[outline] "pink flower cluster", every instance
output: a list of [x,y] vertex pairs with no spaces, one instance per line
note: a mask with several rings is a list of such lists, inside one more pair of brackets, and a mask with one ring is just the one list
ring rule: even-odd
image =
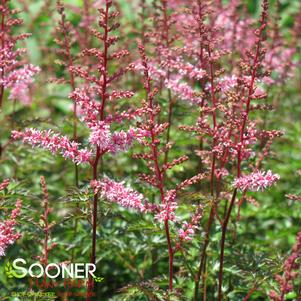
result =
[[[127,150],[134,140],[146,134],[137,129],[131,128],[127,131],[116,131],[112,132],[110,126],[113,120],[109,116],[104,120],[98,120],[98,118],[101,113],[101,106],[93,99],[94,95],[94,91],[89,91],[86,89],[77,89],[69,96],[80,106],[83,116],[83,120],[86,125],[91,131],[89,141],[91,144],[97,146],[103,152],[109,152],[114,154],[118,152]],[[132,97],[132,93],[128,91],[124,92],[112,92],[113,97]],[[117,121],[120,115],[120,119],[124,119],[128,116],[116,113],[114,117]],[[129,118],[134,118],[134,115],[128,114]]]
[[246,191],[248,190],[255,191],[264,190],[277,182],[280,178],[281,177],[277,174],[273,174],[271,170],[266,171],[268,172],[262,171],[257,171],[245,176],[240,177],[235,179],[233,186],[238,189],[242,191]]
[[196,105],[201,103],[202,99],[202,98],[198,96],[196,91],[192,89],[190,85],[189,85],[185,82],[180,81],[180,78],[173,78],[175,79],[166,80],[165,83],[166,88],[171,89],[176,96],[180,99],[189,103],[194,104]]
[[114,154],[120,151],[124,151],[128,149],[131,145],[135,139],[140,139],[138,138],[146,133],[140,131],[139,129],[130,128],[127,132],[122,130],[118,132],[118,131],[111,133],[110,129],[110,125],[103,121],[97,121],[91,129],[91,133],[89,138],[89,142],[93,145],[97,145],[102,152],[108,152]]
[[100,192],[101,197],[105,198],[110,201],[118,204],[122,206],[122,207],[131,208],[135,209],[139,211],[144,212],[148,209],[145,203],[147,203],[144,199],[143,195],[129,188],[126,188],[123,181],[119,183],[107,178],[102,179],[104,180],[99,181],[95,180],[91,181],[91,186],[94,190],[94,194]]
[[65,136],[61,136],[53,132],[52,130],[42,131],[30,128],[25,128],[24,132],[16,131],[12,131],[12,138],[16,140],[21,139],[23,143],[27,143],[35,147],[39,147],[43,149],[49,150],[53,153],[59,153],[65,158],[70,159],[77,164],[89,162],[92,154],[89,150],[85,149],[79,149],[79,144],[73,141],[71,141]]
[[34,79],[33,80],[34,75],[40,71],[40,68],[35,66],[31,64],[28,64],[19,69],[16,69],[11,72],[5,77],[0,82],[5,87],[10,89],[10,94],[9,98],[13,100],[20,100],[23,104],[28,105],[30,104],[29,90],[29,86],[33,83]]
[[175,203],[176,195],[176,190],[170,190],[168,191],[167,191],[166,195],[162,204],[160,204],[159,212],[155,215],[155,219],[160,222],[172,221],[176,221],[177,219],[175,212],[178,207],[178,205],[176,201]]
[[21,34],[14,36],[13,32],[14,27],[23,23],[22,19],[16,17],[17,10],[11,9],[10,6],[9,1],[2,1],[1,10],[2,21],[1,34],[1,42],[2,46],[0,50],[0,69],[1,73],[0,80],[0,84],[2,88],[6,88],[10,91],[9,99],[17,100],[26,105],[30,104],[31,100],[29,96],[29,88],[33,81],[33,76],[41,70],[37,67],[31,64],[24,64],[25,60],[18,59],[18,57],[23,55],[27,49],[17,48],[17,42],[28,38],[31,34]]
[[16,218],[20,215],[20,213],[22,205],[22,201],[21,200],[17,200],[16,204],[16,208],[11,212],[11,215],[9,219],[0,222],[0,257],[5,255],[5,252],[8,246],[13,245],[16,240],[20,238],[20,233],[15,233]]

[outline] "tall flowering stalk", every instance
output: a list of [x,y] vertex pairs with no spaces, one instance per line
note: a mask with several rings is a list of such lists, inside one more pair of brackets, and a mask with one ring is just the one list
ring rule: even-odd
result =
[[[59,63],[64,65],[69,75],[67,79],[58,79],[58,83],[67,82],[70,86],[71,92],[74,92],[76,88],[75,81],[75,76],[72,71],[72,67],[74,67],[74,58],[71,52],[73,44],[74,43],[72,38],[71,33],[73,29],[71,23],[66,20],[65,8],[60,1],[57,1],[57,9],[60,16],[58,30],[61,36],[56,39],[56,43],[61,47],[57,50],[61,55],[64,60]],[[73,141],[77,142],[77,130],[78,124],[77,126],[78,120],[77,103],[73,101]],[[75,184],[78,188],[79,185],[79,181],[78,166],[79,165],[75,164]]]
[[[236,140],[237,146],[237,175],[238,181],[243,179],[241,176],[241,169],[242,161],[248,157],[248,146],[253,136],[255,138],[256,131],[252,130],[252,123],[248,122],[251,106],[251,101],[253,100],[260,99],[265,96],[264,92],[260,92],[255,85],[255,80],[260,78],[262,75],[261,67],[265,52],[262,48],[262,44],[264,39],[264,32],[267,26],[268,6],[268,1],[264,0],[262,6],[262,12],[260,20],[260,25],[259,29],[255,31],[256,39],[254,52],[249,52],[250,59],[244,62],[244,65],[247,73],[246,78],[243,83],[243,90],[247,91],[246,96],[244,96],[241,108],[240,119],[238,123],[238,139]],[[221,301],[222,297],[223,270],[224,266],[224,255],[226,235],[229,221],[235,203],[238,185],[236,185],[228,208],[224,219],[222,223],[222,232],[221,245],[220,260],[219,275],[218,296],[218,300]],[[275,176],[270,179],[267,179],[267,184],[263,181],[262,185],[270,185],[278,178]],[[249,123],[249,128],[247,128],[248,123]]]
[[[159,1],[154,1],[154,5],[158,12],[154,19],[155,25],[154,23],[155,32],[149,34],[153,39],[155,46],[155,50],[157,54],[157,59],[153,62],[160,70],[160,76],[157,80],[161,81],[161,86],[163,85],[165,79],[169,80],[171,75],[171,71],[169,66],[169,62],[171,55],[171,46],[174,41],[174,37],[172,37],[171,28],[173,21],[169,11],[169,0],[161,0]],[[174,104],[174,100],[172,96],[171,89],[167,86],[167,98],[168,104],[167,119],[166,140],[166,144],[169,144],[170,140],[170,132],[172,124],[173,112]],[[169,149],[166,149],[165,154],[164,162],[167,163],[168,159]]]
[[[84,123],[90,131],[88,148],[82,148],[80,144],[50,130],[39,130],[28,128],[23,131],[13,131],[12,134],[13,139],[18,139],[33,146],[49,150],[54,154],[58,153],[77,164],[89,164],[92,172],[92,180],[97,181],[99,178],[99,169],[100,163],[104,155],[110,153],[114,155],[118,152],[126,150],[133,142],[141,136],[140,130],[131,127],[128,131],[113,131],[111,128],[112,124],[119,125],[124,121],[133,119],[139,112],[139,110],[130,109],[126,111],[116,112],[108,114],[105,108],[122,99],[130,99],[134,94],[130,91],[123,91],[111,90],[112,83],[117,80],[123,75],[134,68],[134,63],[119,69],[111,74],[109,70],[111,66],[114,68],[112,61],[117,60],[118,61],[130,53],[126,50],[115,50],[110,53],[110,50],[117,41],[118,37],[110,34],[119,27],[119,23],[113,22],[119,13],[115,11],[111,12],[112,1],[106,0],[104,9],[99,9],[100,18],[98,24],[102,32],[91,29],[92,34],[102,43],[102,49],[93,48],[83,50],[82,55],[91,56],[97,58],[96,71],[100,74],[97,76],[88,72],[83,66],[70,66],[71,71],[74,75],[82,78],[91,85],[85,85],[84,88],[77,88],[70,94],[70,98],[76,103]],[[96,247],[97,218],[99,197],[99,193],[95,192],[93,200],[92,213],[92,242],[90,263],[95,264],[96,258]],[[88,286],[87,300],[90,300],[90,295],[92,288],[93,281],[90,275]]]
[[49,206],[49,195],[46,182],[44,177],[42,176],[41,175],[40,179],[43,195],[43,199],[42,204],[43,212],[40,216],[41,223],[39,223],[39,227],[40,227],[44,234],[44,238],[42,242],[42,255],[36,257],[44,266],[48,266],[47,265],[49,261],[49,252],[54,249],[57,245],[56,243],[51,243],[50,245],[50,239],[51,231],[53,227],[55,224],[55,222],[50,222],[49,220],[49,216],[52,210]]
[[[149,174],[139,174],[140,181],[145,183],[156,189],[158,193],[158,202],[152,203],[146,199],[143,195],[131,189],[125,187],[124,183],[118,183],[109,179],[97,180],[91,181],[91,186],[95,188],[95,193],[101,192],[101,196],[124,207],[132,208],[144,213],[150,213],[154,215],[155,220],[163,225],[166,237],[169,262],[169,291],[168,295],[173,292],[174,264],[174,256],[177,251],[183,252],[182,246],[186,241],[190,241],[194,235],[198,227],[199,222],[203,215],[203,205],[197,206],[195,213],[193,213],[190,220],[186,222],[182,222],[176,215],[176,211],[178,207],[177,199],[177,194],[188,187],[197,183],[207,176],[201,173],[176,185],[173,189],[168,189],[166,181],[166,171],[187,161],[188,157],[185,155],[175,159],[170,162],[164,163],[165,151],[172,146],[166,143],[163,135],[167,128],[167,123],[163,123],[159,122],[157,116],[160,112],[160,106],[155,104],[154,99],[158,92],[158,88],[153,88],[152,85],[151,73],[153,69],[149,66],[145,51],[144,45],[140,44],[138,46],[141,58],[141,62],[138,69],[143,70],[144,76],[144,85],[146,93],[146,98],[141,109],[141,115],[142,121],[138,123],[138,128],[141,136],[138,141],[144,146],[143,152],[134,154],[134,159],[143,159],[149,170]],[[175,239],[172,241],[171,230],[176,229]]]
[[[265,65],[264,56],[266,51],[263,46],[265,39],[265,31],[267,24],[268,2],[263,0],[263,10],[260,21],[260,27],[255,31],[254,38],[248,39],[248,45],[255,48],[247,52],[240,42],[232,49],[228,45],[234,46],[232,41],[242,39],[243,27],[252,24],[248,21],[240,21],[236,12],[238,6],[237,1],[231,1],[224,7],[220,4],[213,11],[208,1],[194,1],[190,8],[177,15],[178,25],[182,29],[185,48],[176,49],[179,56],[173,68],[178,71],[178,76],[173,75],[167,84],[178,98],[198,107],[200,114],[195,126],[181,126],[181,129],[195,134],[201,141],[201,148],[197,152],[202,161],[202,170],[208,170],[212,204],[203,245],[200,256],[200,263],[195,282],[195,291],[194,300],[197,300],[199,281],[206,264],[206,251],[209,241],[210,231],[215,218],[220,222],[222,231],[218,294],[218,300],[222,300],[222,288],[225,244],[227,229],[236,200],[238,189],[242,191],[244,197],[247,190],[259,190],[264,189],[272,185],[279,179],[279,175],[273,175],[271,171],[266,172],[259,170],[263,160],[269,153],[272,141],[283,133],[279,131],[259,131],[256,127],[256,123],[249,118],[250,112],[257,110],[264,110],[268,107],[254,102],[265,99],[267,95],[260,85],[270,84],[269,73],[263,70]],[[234,184],[234,191],[227,204],[223,218],[219,217],[218,206],[221,201],[222,185],[228,175],[232,174],[235,167],[237,175]],[[262,152],[258,154],[258,159],[251,173],[246,176],[242,176],[242,166],[254,153],[252,147],[258,140],[265,142],[260,145]],[[218,19],[222,17],[233,20],[233,33],[229,36],[224,34],[223,23]],[[231,67],[227,69],[221,68],[221,56],[225,61],[230,54]],[[189,27],[180,23],[183,14],[187,14],[187,18],[191,18],[191,22]],[[235,61],[231,58],[240,53],[242,59],[238,68],[234,66]],[[191,62],[189,66],[187,59]],[[191,83],[198,87],[194,87]]]
[[[144,109],[147,119],[141,125],[141,130],[145,131],[149,134],[141,142],[148,151],[134,156],[136,158],[144,159],[150,171],[150,175],[141,174],[140,179],[158,190],[160,197],[160,204],[158,208],[158,212],[155,216],[156,219],[164,224],[169,257],[169,290],[173,291],[173,274],[174,254],[180,247],[180,243],[173,244],[170,232],[170,222],[176,222],[177,219],[175,213],[178,206],[176,200],[177,192],[202,180],[206,175],[200,174],[179,184],[173,189],[167,189],[166,184],[166,171],[176,166],[184,163],[189,158],[185,155],[180,157],[169,162],[165,162],[165,151],[172,146],[169,144],[165,144],[160,136],[167,130],[168,124],[159,122],[156,117],[160,113],[161,107],[154,104],[154,97],[159,92],[157,88],[152,89],[151,71],[145,52],[144,46],[140,44],[139,49],[141,57],[145,80],[144,85],[146,93],[146,102],[144,105]],[[190,222],[183,225],[178,234],[180,241],[191,240],[190,235],[194,233],[195,228],[202,215],[198,211]]]

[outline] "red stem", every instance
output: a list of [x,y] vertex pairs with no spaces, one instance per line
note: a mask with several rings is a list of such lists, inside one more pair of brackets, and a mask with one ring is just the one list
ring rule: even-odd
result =
[[222,289],[223,275],[224,257],[225,245],[227,229],[231,214],[232,210],[234,206],[237,192],[237,189],[235,189],[226,215],[224,222],[222,226],[222,232],[221,245],[220,264],[219,269],[219,273],[218,280],[219,278],[218,291],[218,301],[222,301]]
[[[155,116],[153,112],[153,98],[151,95],[151,82],[149,74],[147,68],[145,70],[146,83],[145,87],[148,101],[148,105],[150,109],[149,112],[149,116],[151,127],[150,131],[151,137],[151,142],[150,146],[152,154],[154,165],[155,174],[157,179],[157,185],[160,192],[161,203],[163,204],[165,203],[164,182],[164,172],[160,169],[159,160],[159,155],[156,140],[156,134],[153,128],[155,121]],[[167,219],[164,224],[167,241],[168,250],[169,258],[169,290],[172,291],[173,289],[173,260],[174,252],[172,246],[168,221]],[[145,64],[147,65],[146,61],[145,57]]]
[[257,284],[255,284],[254,287],[252,287],[248,293],[244,298],[243,301],[248,301],[254,292],[255,292],[257,288]]
[[[163,32],[163,39],[165,42],[165,46],[168,50],[170,46],[169,35],[169,25],[168,23],[169,19],[167,9],[167,2],[166,0],[162,0],[163,16],[163,27],[164,25]],[[168,104],[169,102],[168,111],[168,125],[166,135],[166,144],[168,144],[170,140],[170,131],[172,122],[173,110],[173,105],[174,107],[171,91],[172,90],[168,89]],[[168,161],[169,148],[167,148],[164,157],[164,163],[165,165]],[[167,73],[167,80],[169,80],[170,76],[170,72],[168,68]]]
[[[104,112],[106,102],[107,76],[108,51],[108,25],[109,5],[107,0],[106,5],[104,23],[104,37],[103,41],[104,45],[103,66],[102,82],[101,101],[100,115],[99,116],[100,120],[103,121],[105,116],[104,117],[105,110]],[[92,237],[92,248],[90,264],[95,264],[96,260],[96,245],[97,239],[96,235],[97,229],[97,212],[98,198],[98,194],[94,194],[93,207],[93,213],[92,230],[93,228]],[[97,148],[96,155],[95,159],[93,163],[93,180],[97,180],[97,173],[98,165],[105,151],[100,152],[99,146]],[[89,277],[88,288],[86,301],[90,301],[90,292],[92,292],[92,288],[93,280],[90,274]]]
[[[202,250],[200,263],[197,274],[195,278],[195,282],[194,299],[196,301],[198,293],[199,285],[201,274],[204,267],[206,255],[206,251],[209,243],[210,233],[211,228],[214,220],[215,211],[214,209],[215,203],[213,202],[210,212],[205,237],[204,246]],[[210,71],[211,93],[211,98],[213,111],[212,113],[213,123],[214,133],[217,126],[215,107],[216,109],[216,102],[215,91],[214,76],[213,63],[211,60],[211,52],[208,48],[208,52],[210,63],[209,61],[210,67]],[[213,154],[211,167],[210,184],[210,193],[213,198],[214,195],[214,178],[215,170],[216,156],[217,155]],[[215,138],[213,141],[213,148],[215,145]]]
[[[241,177],[241,163],[242,161],[241,150],[244,137],[244,133],[250,109],[250,105],[253,93],[254,93],[254,85],[257,71],[260,57],[260,50],[262,39],[262,35],[265,28],[266,22],[265,18],[266,16],[265,6],[263,9],[262,17],[260,22],[261,24],[257,38],[256,43],[256,50],[254,58],[250,84],[249,86],[248,93],[246,101],[246,108],[243,114],[242,119],[243,117],[242,125],[240,131],[240,135],[238,151],[237,177]],[[220,264],[219,274],[218,297],[218,301],[222,301],[222,288],[223,276],[224,254],[225,244],[227,228],[231,214],[234,205],[237,192],[237,189],[235,189],[222,227],[222,236],[221,245]]]
[[[197,301],[198,292],[201,275],[204,268],[206,255],[206,251],[209,243],[210,233],[211,227],[214,220],[214,213],[213,206],[210,211],[210,213],[208,221],[205,235],[204,244],[201,254],[200,258],[200,262],[197,274],[195,278],[195,286],[194,297],[194,301]],[[211,205],[214,206],[214,205],[215,204]]]
[[[241,173],[241,163],[242,159],[241,154],[241,146],[243,142],[244,131],[245,129],[248,116],[250,109],[251,98],[254,92],[254,86],[258,64],[260,53],[260,49],[261,41],[259,38],[256,44],[256,53],[254,59],[250,85],[249,84],[248,94],[246,102],[246,107],[245,111],[243,115],[243,119],[241,128],[240,133],[240,142],[238,150],[238,161],[237,172],[237,176],[240,177]],[[261,35],[263,30],[264,29],[261,29],[260,34]]]

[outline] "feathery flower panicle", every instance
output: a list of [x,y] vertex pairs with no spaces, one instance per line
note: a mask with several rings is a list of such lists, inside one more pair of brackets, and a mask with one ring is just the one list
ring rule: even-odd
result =
[[273,174],[271,170],[267,170],[269,171],[257,171],[245,176],[242,176],[236,179],[235,180],[233,184],[234,187],[242,191],[249,191],[247,190],[255,191],[264,190],[273,185],[281,178],[278,174]]
[[65,158],[71,159],[74,163],[78,164],[83,163],[87,163],[91,159],[92,155],[91,151],[84,149],[79,149],[79,144],[73,141],[71,141],[65,136],[61,136],[55,133],[51,130],[45,130],[41,131],[34,129],[30,128],[26,128],[23,132],[19,131],[12,131],[12,138],[16,140],[22,140],[22,142],[32,145],[32,147],[37,147],[51,151],[54,154],[59,153]]
[[19,239],[21,235],[20,233],[16,233],[15,230],[15,226],[17,222],[17,218],[20,214],[22,206],[22,202],[21,200],[17,200],[15,207],[17,207],[13,210],[12,210],[10,218],[2,221],[0,221],[0,257],[5,255],[6,249],[11,245],[15,243],[15,241]]
[[22,55],[26,50],[20,48],[16,49],[17,42],[26,39],[30,34],[22,34],[14,36],[12,32],[14,26],[23,24],[23,20],[19,18],[15,18],[14,15],[19,11],[10,9],[10,0],[3,0],[0,8],[0,12],[3,25],[0,30],[1,31],[0,38],[1,42],[0,53],[0,69],[1,73],[0,78],[0,108],[2,105],[5,88],[10,91],[9,98],[10,99],[19,101],[28,106],[31,102],[29,94],[29,88],[34,80],[34,75],[40,71],[39,67],[34,66],[31,64],[24,64],[24,60],[20,61],[18,57]]
[[[237,53],[241,55],[245,55],[245,50],[248,49],[254,45],[255,39],[253,32],[254,20],[246,13],[246,9],[242,10],[241,7],[242,5],[240,1],[234,0],[230,0],[227,4],[220,7],[216,7],[213,12],[213,16],[215,19],[215,25],[220,28],[221,32],[220,46],[229,51]],[[245,15],[241,16],[241,11],[243,11]]]
[[198,92],[191,88],[191,86],[184,82],[181,82],[179,78],[174,78],[169,80],[165,80],[165,84],[166,88],[171,89],[176,96],[183,101],[196,105],[200,105],[203,101],[202,97],[198,96]]
[[[64,8],[59,4],[59,11],[62,18],[60,22],[61,31],[66,39],[58,43],[65,45],[65,55],[68,60],[68,67],[70,71],[70,83],[72,87],[72,91],[70,97],[78,107],[81,114],[83,123],[88,127],[90,131],[88,148],[79,149],[79,145],[76,141],[71,141],[66,137],[62,135],[52,133],[52,131],[41,131],[33,129],[26,129],[23,133],[15,130],[12,134],[13,139],[21,139],[24,143],[28,143],[34,146],[50,150],[54,153],[58,153],[78,164],[88,162],[92,165],[99,162],[99,156],[108,153],[115,154],[120,151],[126,151],[136,139],[140,140],[141,130],[130,127],[128,131],[122,130],[112,130],[112,124],[117,120],[119,124],[124,120],[135,118],[135,114],[127,114],[127,112],[119,112],[114,109],[115,114],[107,117],[107,107],[115,104],[116,100],[132,98],[133,94],[131,91],[120,91],[114,90],[110,91],[113,82],[120,79],[124,74],[134,69],[134,64],[130,64],[123,68],[121,67],[110,75],[108,66],[110,62],[114,60],[118,61],[130,53],[125,50],[121,50],[110,55],[109,50],[114,45],[118,38],[112,35],[113,28],[118,29],[119,23],[113,22],[117,15],[116,13],[108,13],[112,5],[112,1],[106,1],[106,9],[99,8],[100,19],[98,24],[104,33],[95,37],[103,44],[104,48],[102,51],[95,48],[88,49],[84,49],[81,54],[83,56],[93,57],[97,60],[96,69],[88,73],[86,69],[81,66],[74,65],[70,50],[71,45],[67,36],[68,28],[65,18]],[[84,88],[75,88],[74,84],[75,76],[83,78],[87,83]],[[92,74],[95,72],[100,74],[97,76]],[[76,113],[76,106],[73,111]]]
[[94,194],[100,192],[101,197],[105,198],[110,201],[118,204],[123,207],[128,208],[132,208],[142,212],[145,212],[148,207],[145,203],[147,203],[142,194],[139,193],[130,188],[126,188],[123,181],[119,183],[107,178],[97,181],[95,180],[91,181],[91,186],[94,190]]
[[174,222],[178,220],[176,216],[175,211],[177,210],[178,206],[177,202],[175,201],[176,197],[176,190],[170,190],[166,192],[166,195],[162,204],[160,204],[159,211],[155,216],[156,220],[162,223],[170,221]]
[[34,79],[34,75],[40,71],[40,68],[35,66],[31,64],[26,64],[22,68],[16,69],[12,71],[5,77],[0,82],[4,87],[9,89],[10,91],[9,99],[14,100],[18,100],[25,105],[30,105],[31,101],[29,94],[29,86],[33,83]]

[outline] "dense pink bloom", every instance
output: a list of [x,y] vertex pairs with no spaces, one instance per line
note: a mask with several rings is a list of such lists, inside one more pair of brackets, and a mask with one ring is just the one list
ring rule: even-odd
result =
[[[75,102],[79,104],[83,117],[83,121],[91,131],[89,141],[93,145],[98,146],[102,152],[109,152],[114,154],[118,152],[127,150],[134,140],[144,135],[139,129],[130,128],[128,131],[120,130],[122,131],[111,131],[111,123],[114,121],[121,121],[128,118],[131,119],[136,116],[133,114],[126,113],[115,114],[114,119],[109,116],[103,121],[98,120],[101,108],[100,104],[94,100],[94,91],[89,91],[86,89],[76,89],[70,96]],[[133,93],[128,91],[124,92],[119,92],[113,91],[111,95],[111,99],[124,98],[132,97]]]
[[200,104],[202,100],[197,94],[197,92],[192,89],[187,83],[183,82],[181,82],[179,78],[176,79],[167,80],[166,79],[165,84],[168,89],[171,89],[174,94],[180,99],[184,101],[186,101],[192,104]]
[[30,104],[29,87],[33,82],[33,76],[41,70],[37,67],[31,64],[25,64],[25,59],[19,59],[26,51],[26,49],[18,48],[17,42],[28,38],[31,34],[25,34],[13,35],[14,27],[23,23],[23,21],[15,16],[16,10],[11,9],[9,1],[2,1],[1,12],[3,25],[1,28],[1,41],[2,45],[0,51],[0,69],[1,73],[0,80],[0,85],[4,88],[9,91],[9,99],[17,100],[27,105]]
[[99,181],[95,180],[91,181],[91,187],[94,188],[94,192],[96,193],[100,192],[101,196],[112,202],[116,203],[124,207],[137,209],[137,210],[142,212],[146,211],[147,207],[144,203],[146,202],[144,199],[143,195],[129,188],[126,188],[123,181],[119,183],[107,178],[102,179],[104,180]]
[[235,179],[233,186],[242,191],[248,191],[246,190],[256,191],[263,190],[271,186],[281,178],[278,174],[272,174],[271,170],[266,171],[268,172],[262,171],[257,171],[245,176]]
[[120,151],[124,151],[128,149],[135,140],[139,140],[140,137],[145,135],[145,133],[142,133],[140,129],[131,128],[127,131],[116,131],[111,133],[110,129],[110,125],[103,121],[96,121],[91,128],[91,133],[89,138],[89,142],[93,145],[97,145],[102,152],[108,152],[114,154]]
[[71,141],[65,136],[61,136],[58,134],[54,133],[50,130],[44,131],[46,130],[40,131],[35,129],[29,128],[25,128],[24,132],[16,131],[12,131],[12,139],[19,139],[23,141],[23,143],[27,143],[35,147],[39,147],[44,149],[49,150],[53,153],[59,153],[65,158],[71,159],[74,162],[78,164],[81,163],[85,163],[89,162],[92,154],[89,150],[85,149],[79,149],[79,144],[73,141]]
[[155,219],[159,221],[159,222],[172,221],[176,221],[177,219],[175,213],[176,209],[178,208],[178,204],[175,202],[176,194],[176,190],[169,190],[166,194],[166,195],[164,199],[164,203],[160,204],[159,212],[155,215]]
[[83,120],[86,122],[87,126],[93,126],[93,123],[97,121],[99,116],[101,107],[100,103],[97,103],[94,98],[94,92],[92,89],[91,91],[87,89],[80,89],[78,88],[70,94],[70,98],[80,106],[81,112],[84,116]]
[[5,255],[5,252],[8,246],[12,245],[16,240],[20,238],[20,234],[15,232],[16,219],[20,214],[21,209],[22,205],[22,201],[21,200],[17,200],[16,204],[16,208],[11,212],[11,215],[9,219],[1,221],[0,224],[0,257]]
[[33,80],[34,75],[40,71],[40,68],[35,66],[31,64],[28,64],[19,69],[16,69],[9,73],[0,83],[1,84],[10,89],[10,93],[9,98],[13,100],[18,100],[22,102],[23,104],[28,105],[30,104],[29,91],[29,86],[33,83],[34,79]]
[[254,22],[250,17],[244,15],[244,18],[240,18],[239,13],[240,1],[235,0],[231,0],[228,4],[223,6],[219,9],[215,9],[214,14],[216,27],[221,31],[220,34],[221,41],[219,46],[227,50],[232,51],[237,51],[244,55],[247,49],[250,49],[254,44],[256,37],[253,32],[253,28],[252,26]]
[[131,91],[112,91],[110,94],[109,99],[110,101],[124,98],[129,98],[133,97],[134,93]]
[[109,125],[102,121],[95,121],[94,125],[91,128],[91,133],[89,139],[90,143],[99,147],[101,151],[105,151],[106,150],[110,147],[111,137],[110,127]]
[[167,68],[171,71],[176,71],[176,74],[178,74],[183,77],[187,77],[191,79],[195,79],[199,80],[203,78],[207,72],[200,68],[198,68],[194,65],[188,62],[185,62],[182,57],[178,55],[172,57],[172,53],[168,52],[168,54],[164,53],[167,51],[162,51],[164,52],[160,54],[164,54],[166,57],[166,61],[164,61],[161,65],[162,67]]
[[227,75],[225,76],[220,78],[218,84],[219,87],[223,93],[225,93],[231,90],[238,85],[238,79],[236,75],[227,76]]

